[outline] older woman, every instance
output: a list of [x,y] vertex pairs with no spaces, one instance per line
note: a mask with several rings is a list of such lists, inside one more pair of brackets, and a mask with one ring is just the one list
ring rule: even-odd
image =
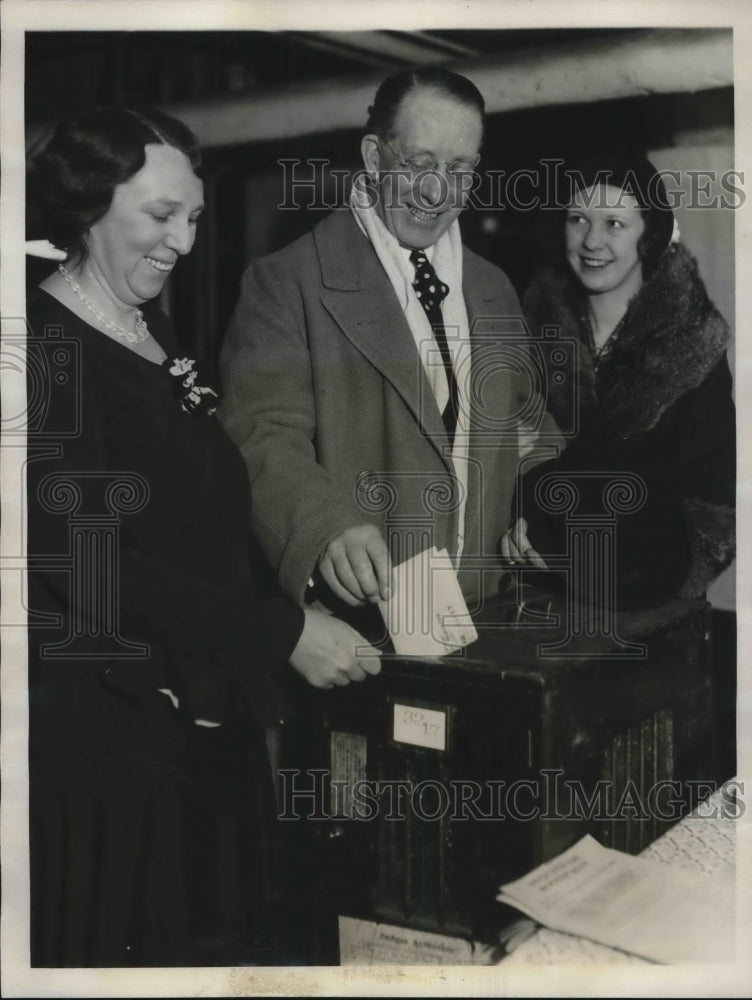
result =
[[264,964],[274,961],[269,911],[273,798],[262,728],[280,717],[274,676],[288,661],[315,686],[344,684],[378,671],[378,660],[363,641],[348,626],[316,611],[303,611],[283,597],[257,600],[249,568],[248,481],[242,459],[213,416],[219,395],[193,359],[182,356],[168,319],[153,302],[176,264],[192,247],[204,200],[196,140],[183,124],[154,110],[96,109],[61,122],[35,160],[28,182],[51,242],[66,251],[66,261],[44,280],[28,302],[30,399],[39,394],[32,363],[49,347],[65,377],[44,382],[39,421],[29,431],[30,701],[32,965],[53,966]]
[[564,266],[545,270],[533,280],[524,302],[531,331],[553,326],[579,346],[578,362],[564,377],[552,370],[547,373],[548,408],[562,427],[578,427],[576,437],[559,458],[543,464],[524,477],[519,494],[521,519],[501,543],[505,555],[515,563],[545,564],[568,555],[566,515],[543,508],[540,486],[549,472],[575,482],[580,495],[579,514],[603,516],[603,483],[625,471],[640,479],[646,491],[642,508],[619,514],[613,580],[600,580],[594,564],[588,594],[612,595],[621,607],[653,607],[675,594],[698,597],[734,557],[735,419],[727,357],[730,329],[708,297],[693,256],[675,239],[674,221],[661,176],[645,158],[603,154],[577,169],[563,220]]

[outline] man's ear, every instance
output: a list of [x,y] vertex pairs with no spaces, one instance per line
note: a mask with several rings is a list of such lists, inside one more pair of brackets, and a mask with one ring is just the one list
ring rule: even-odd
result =
[[378,180],[380,161],[380,144],[377,136],[373,134],[366,134],[361,141],[361,153],[364,165],[366,170],[373,180]]

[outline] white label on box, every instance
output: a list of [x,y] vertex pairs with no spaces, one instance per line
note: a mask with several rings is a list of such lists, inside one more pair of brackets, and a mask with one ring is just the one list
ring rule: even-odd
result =
[[394,703],[394,716],[393,737],[394,741],[439,750],[446,750],[446,712],[437,710]]

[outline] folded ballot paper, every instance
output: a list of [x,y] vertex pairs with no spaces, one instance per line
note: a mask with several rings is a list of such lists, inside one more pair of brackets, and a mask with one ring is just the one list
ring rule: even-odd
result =
[[469,614],[452,562],[446,550],[439,551],[434,546],[395,567],[393,593],[389,600],[378,603],[397,654],[404,656],[442,656],[458,650],[476,640],[478,636]]
[[664,964],[695,962],[728,962],[734,959],[735,918],[734,905],[734,869],[730,867],[713,875],[700,875],[656,861],[629,855],[603,847],[590,836],[586,837],[556,858],[541,865],[520,880],[502,885],[497,899],[520,910],[540,923],[555,930],[583,937]]

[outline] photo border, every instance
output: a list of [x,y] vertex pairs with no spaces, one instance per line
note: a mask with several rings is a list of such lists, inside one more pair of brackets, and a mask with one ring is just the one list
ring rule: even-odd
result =
[[[26,717],[27,711],[25,629],[7,627],[14,608],[22,607],[22,573],[3,573],[1,707],[2,800],[0,807],[3,905],[0,921],[3,996],[239,996],[336,995],[637,996],[670,995],[745,996],[752,980],[749,950],[752,897],[749,822],[740,822],[737,831],[737,962],[732,966],[631,968],[615,966],[486,967],[217,969],[29,969]],[[134,30],[216,30],[427,30],[431,28],[734,27],[736,167],[750,176],[745,188],[752,193],[752,7],[727,0],[709,4],[700,0],[650,0],[626,3],[598,0],[563,4],[560,0],[452,0],[396,3],[391,0],[357,4],[343,0],[294,0],[283,4],[261,0],[194,0],[5,0],[0,6],[2,49],[0,67],[0,146],[2,157],[2,189],[0,193],[0,302],[4,336],[11,318],[24,316],[24,178],[23,37],[26,30]],[[739,653],[739,777],[750,776],[750,739],[742,739],[752,717],[749,652],[752,647],[752,574],[747,573],[749,542],[746,513],[752,509],[752,466],[750,459],[752,417],[751,362],[746,317],[752,313],[751,198],[736,216],[736,371],[738,427],[738,550],[739,566],[737,594]],[[19,498],[4,492],[0,559],[18,550]],[[1,371],[4,407],[19,413],[25,401],[25,386],[16,373]],[[0,452],[0,482],[18,482],[25,449],[3,446]]]

